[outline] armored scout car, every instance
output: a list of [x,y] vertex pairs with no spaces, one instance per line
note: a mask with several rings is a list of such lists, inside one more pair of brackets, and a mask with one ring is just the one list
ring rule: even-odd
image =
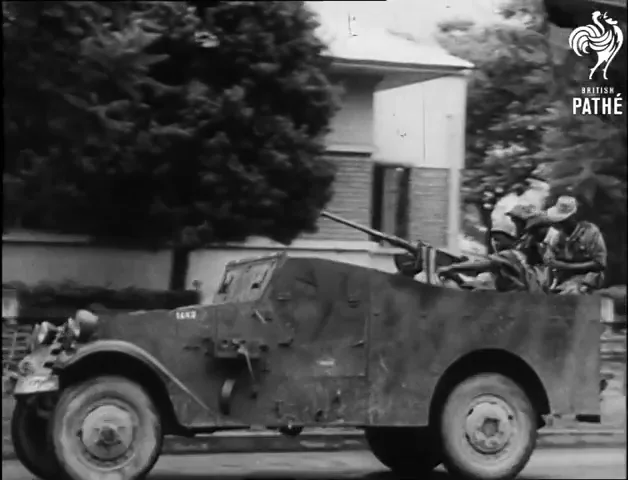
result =
[[523,469],[534,450],[537,433],[554,415],[599,414],[599,346],[602,299],[592,296],[556,296],[457,290],[420,283],[406,276],[318,258],[295,258],[282,254],[228,264],[213,303],[165,311],[148,311],[99,318],[82,310],[58,329],[44,322],[34,330],[32,352],[20,363],[9,388],[17,399],[12,432],[16,455],[31,472],[45,479],[102,480],[111,478],[138,479],[150,471],[159,456],[164,435],[191,436],[260,425],[288,434],[298,434],[302,428],[331,426],[362,429],[375,456],[390,469],[404,475],[421,475],[443,462],[447,469],[467,479],[511,479]]

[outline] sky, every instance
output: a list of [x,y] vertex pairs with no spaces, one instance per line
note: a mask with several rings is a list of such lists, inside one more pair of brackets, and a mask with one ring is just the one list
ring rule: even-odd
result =
[[389,0],[385,1],[317,1],[308,3],[322,18],[325,23],[331,22],[347,24],[349,15],[355,18],[354,27],[359,30],[360,26],[380,27],[411,34],[419,40],[430,42],[439,22],[451,18],[469,18],[478,22],[489,21],[495,18],[496,7],[502,0]]

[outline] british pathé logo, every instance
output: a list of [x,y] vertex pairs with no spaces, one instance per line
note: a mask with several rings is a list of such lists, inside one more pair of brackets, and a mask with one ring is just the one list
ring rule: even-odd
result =
[[[624,34],[618,26],[617,21],[611,18],[606,14],[596,10],[592,15],[592,24],[582,26],[573,30],[569,37],[569,46],[578,56],[589,55],[595,53],[597,60],[595,65],[588,72],[590,81],[601,66],[602,79],[608,80],[607,69],[622,47],[624,40]],[[624,100],[619,92],[615,92],[613,86],[585,86],[581,88],[581,96],[572,98],[572,114],[577,115],[623,115]]]
[[582,115],[623,115],[623,99],[620,93],[615,93],[614,87],[600,86],[595,87],[581,87],[581,96],[572,98],[572,113]]
[[593,23],[579,27],[573,30],[569,37],[569,46],[578,56],[587,55],[593,52],[597,55],[597,61],[594,67],[590,71],[589,79],[592,79],[594,74],[598,68],[604,64],[602,71],[603,77],[607,81],[607,69],[623,45],[624,37],[623,33],[617,24],[617,21],[599,11],[595,11],[592,15],[592,19]]

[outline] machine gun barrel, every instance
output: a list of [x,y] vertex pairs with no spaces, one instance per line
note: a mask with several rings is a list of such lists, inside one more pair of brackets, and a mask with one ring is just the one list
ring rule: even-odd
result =
[[394,246],[405,250],[414,255],[420,254],[417,246],[399,237],[393,235],[389,235],[343,218],[326,211],[323,211],[320,215],[336,222],[347,226],[365,233],[378,239],[383,240]]

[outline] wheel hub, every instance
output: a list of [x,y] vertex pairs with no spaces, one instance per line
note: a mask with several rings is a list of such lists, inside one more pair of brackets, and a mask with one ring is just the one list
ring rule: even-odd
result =
[[103,461],[109,461],[117,458],[123,455],[129,448],[132,442],[134,433],[132,417],[130,413],[117,406],[111,405],[105,405],[97,408],[88,414],[85,418],[82,425],[80,436],[82,442],[88,452],[97,459]]
[[497,398],[480,402],[473,406],[468,413],[465,424],[465,432],[467,440],[472,447],[477,451],[484,454],[493,454],[503,450],[508,443],[513,433],[513,425],[512,427],[513,416],[505,403]]

